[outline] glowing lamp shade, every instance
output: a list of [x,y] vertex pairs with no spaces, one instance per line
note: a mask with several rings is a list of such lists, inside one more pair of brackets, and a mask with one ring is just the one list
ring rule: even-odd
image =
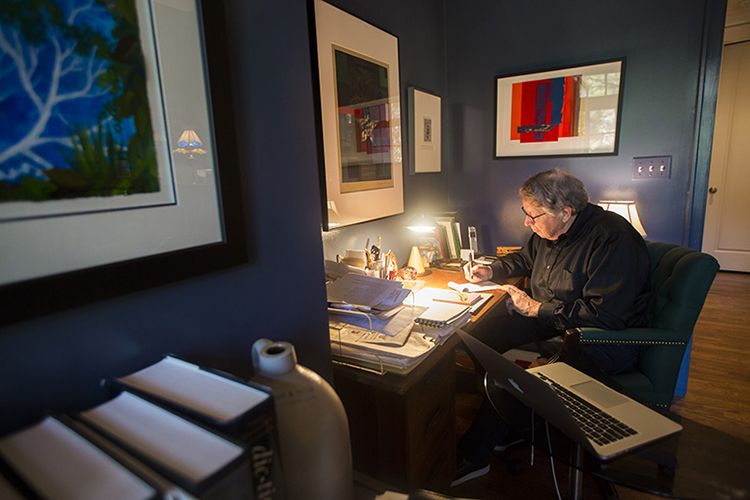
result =
[[[407,226],[408,229],[413,232],[419,234],[428,234],[433,232],[436,226],[435,221],[430,217],[423,214],[411,220]],[[411,247],[409,259],[407,265],[413,268],[417,271],[417,276],[423,276],[428,274],[432,271],[425,269],[424,261],[420,250],[417,245]]]
[[184,154],[190,158],[194,158],[194,155],[201,155],[206,154],[206,150],[203,148],[204,144],[203,143],[195,131],[191,129],[185,129],[180,135],[177,141],[177,147],[174,151],[177,153]]
[[635,201],[629,201],[601,200],[598,205],[606,210],[614,212],[620,215],[630,222],[631,225],[645,238],[647,235],[645,230],[640,220]]
[[415,233],[424,234],[430,233],[434,230],[436,226],[435,222],[432,218],[425,215],[421,215],[411,220],[407,228]]

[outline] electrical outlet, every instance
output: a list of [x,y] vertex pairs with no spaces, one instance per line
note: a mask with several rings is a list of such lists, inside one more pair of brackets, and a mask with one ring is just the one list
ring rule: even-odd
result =
[[653,157],[633,157],[633,166],[632,179],[669,179],[671,176],[671,156],[657,156]]

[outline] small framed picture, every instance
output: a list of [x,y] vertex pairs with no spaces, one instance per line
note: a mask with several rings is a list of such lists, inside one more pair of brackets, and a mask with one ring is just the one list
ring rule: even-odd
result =
[[409,115],[409,127],[411,135],[410,162],[410,173],[432,173],[441,172],[441,98],[436,95],[410,86],[408,95]]
[[496,78],[496,158],[516,157],[579,155],[612,155],[617,154],[624,68],[624,58],[580,66],[562,68],[538,72],[500,76]]

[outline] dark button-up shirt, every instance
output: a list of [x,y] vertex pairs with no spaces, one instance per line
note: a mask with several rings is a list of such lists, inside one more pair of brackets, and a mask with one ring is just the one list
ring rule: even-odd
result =
[[645,312],[647,296],[647,283],[650,264],[645,242],[627,220],[596,205],[590,204],[576,216],[569,230],[554,241],[546,240],[533,233],[524,250],[500,258],[492,264],[493,278],[498,281],[511,276],[530,276],[531,297],[542,303],[539,312],[539,321],[561,330],[574,327],[590,326],[613,330],[641,326],[645,323]]

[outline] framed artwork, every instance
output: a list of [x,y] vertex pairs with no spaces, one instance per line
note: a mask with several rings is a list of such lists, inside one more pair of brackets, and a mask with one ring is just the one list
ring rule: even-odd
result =
[[319,140],[323,218],[323,229],[327,230],[402,213],[403,205],[402,138],[398,49],[398,38],[321,0],[314,0],[313,11],[315,21],[312,53],[318,69],[320,130]]
[[0,6],[0,86],[3,90],[0,112],[0,258],[0,298],[4,312],[1,324],[237,264],[246,258],[238,171],[233,130],[221,2],[186,0],[123,0],[116,2],[72,0],[62,3],[43,3],[33,10]]
[[530,73],[501,76],[496,78],[496,127],[495,158],[514,157],[580,155],[617,155],[624,63],[624,58],[587,65]]
[[413,87],[409,87],[409,127],[412,139],[410,151],[411,167],[411,173],[433,173],[441,171],[441,97]]

